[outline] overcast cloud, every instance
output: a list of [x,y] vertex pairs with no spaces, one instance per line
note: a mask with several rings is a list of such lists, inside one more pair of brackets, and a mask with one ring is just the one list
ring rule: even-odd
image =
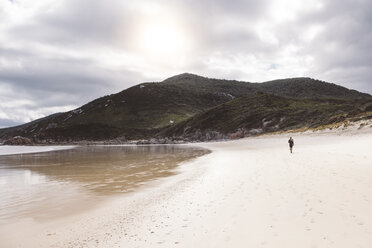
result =
[[159,81],[179,73],[188,72],[210,77],[242,80],[256,82],[280,78],[306,76],[331,82],[372,94],[372,34],[371,30],[372,16],[372,0],[237,0],[233,1],[215,0],[162,0],[158,1],[112,0],[0,0],[0,128],[30,121],[57,112],[70,110],[98,97],[116,92],[145,81]]

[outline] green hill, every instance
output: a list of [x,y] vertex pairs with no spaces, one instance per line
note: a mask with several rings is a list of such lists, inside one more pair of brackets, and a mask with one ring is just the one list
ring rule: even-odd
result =
[[345,100],[318,100],[286,98],[262,93],[257,93],[256,95],[248,97],[241,97],[215,107],[207,111],[200,113],[165,130],[161,135],[191,140],[206,140],[222,138],[230,138],[236,136],[243,136],[252,135],[270,132],[290,130],[301,128],[313,128],[339,122],[372,110],[372,101],[363,99]]
[[[36,142],[42,142],[49,141],[53,142],[91,140],[105,140],[117,138],[124,139],[142,139],[171,133],[165,129],[174,130],[174,126],[182,125],[193,120],[196,125],[196,119],[209,111],[215,111],[223,107],[236,105],[239,110],[238,104],[253,104],[251,98],[257,100],[257,93],[260,92],[285,97],[294,97],[300,99],[310,99],[314,101],[309,103],[308,109],[319,101],[325,105],[330,101],[340,100],[349,102],[366,99],[371,99],[370,95],[347,89],[343,87],[308,78],[285,79],[261,83],[253,83],[230,80],[213,79],[186,73],[166,79],[158,83],[145,83],[137,85],[117,93],[99,98],[76,109],[65,113],[60,113],[19,126],[4,129],[0,129],[0,140],[5,140],[17,136],[27,137]],[[226,111],[231,111],[226,118],[218,115],[221,119],[219,123],[240,119],[244,117],[241,112],[232,109]],[[276,107],[269,105],[264,110],[271,113],[280,110],[283,106]],[[212,122],[208,128],[215,128]],[[230,131],[237,127],[233,124]],[[203,124],[203,129],[208,127]]]
[[372,97],[368,94],[359,92],[355,90],[351,90],[341,86],[335,84],[309,78],[291,78],[287,79],[283,79],[265,82],[263,83],[255,84],[255,88],[265,93],[270,94],[286,97],[298,98],[317,99],[362,99]]

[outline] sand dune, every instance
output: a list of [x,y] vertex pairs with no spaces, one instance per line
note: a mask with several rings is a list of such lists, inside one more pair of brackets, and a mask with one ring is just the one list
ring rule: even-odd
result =
[[346,133],[293,134],[295,141],[294,153],[290,154],[287,145],[288,135],[280,135],[251,138],[236,141],[200,144],[214,152],[182,165],[180,174],[163,180],[154,185],[139,192],[119,198],[81,216],[77,216],[51,223],[38,224],[38,234],[26,236],[25,240],[7,244],[20,244],[26,240],[29,247],[203,247],[283,247],[288,248],[309,247],[369,247],[372,243],[372,131]]

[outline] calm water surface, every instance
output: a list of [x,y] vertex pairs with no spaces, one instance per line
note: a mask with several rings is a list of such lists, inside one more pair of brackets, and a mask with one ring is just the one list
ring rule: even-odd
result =
[[205,154],[207,151],[197,148],[173,146],[93,146],[91,147],[80,147],[75,149],[31,154],[0,156],[0,224],[21,218],[31,218],[39,220],[62,216],[93,206],[105,197],[132,191],[150,181],[163,177],[174,175],[176,172],[175,168],[182,162]]

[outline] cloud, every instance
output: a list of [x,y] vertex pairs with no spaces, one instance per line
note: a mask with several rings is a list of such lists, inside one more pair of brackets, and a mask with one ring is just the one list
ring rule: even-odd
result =
[[[97,97],[116,92],[144,81],[156,81],[186,71],[212,77],[257,81],[288,77],[307,76],[332,82],[372,94],[372,53],[371,10],[372,2],[365,0],[270,0],[256,1],[252,0],[216,1],[176,0],[110,1],[90,0],[16,0],[12,1],[0,1],[0,99],[3,103],[0,108],[0,127],[24,122],[50,114],[75,108]],[[164,51],[175,42],[181,42],[170,53]],[[147,32],[150,28],[156,32]]]
[[322,31],[314,41],[312,45],[306,48],[306,52],[312,54],[315,59],[314,67],[317,74],[321,77],[327,80],[331,80],[344,85],[371,93],[372,91],[371,79],[372,59],[372,54],[368,52],[371,48],[372,42],[372,33],[371,29],[372,15],[369,10],[372,6],[372,2],[363,0],[353,1],[344,1],[329,1],[325,2],[325,7],[322,12],[312,17],[323,25]]

